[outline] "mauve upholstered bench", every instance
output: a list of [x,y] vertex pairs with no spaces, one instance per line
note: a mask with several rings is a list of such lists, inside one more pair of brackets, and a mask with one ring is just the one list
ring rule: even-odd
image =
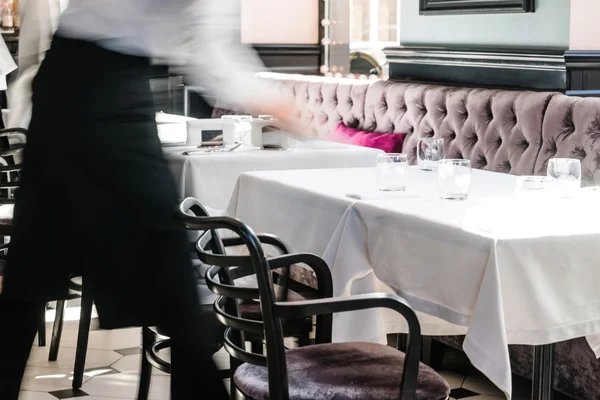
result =
[[[260,78],[273,82],[283,92],[293,96],[301,118],[307,121],[320,138],[326,138],[332,129],[341,121],[347,126],[366,131],[406,133],[402,151],[408,154],[410,163],[416,163],[416,146],[418,139],[426,137],[441,137],[445,139],[445,150],[448,157],[470,159],[474,168],[520,175],[545,175],[548,160],[553,157],[565,157],[581,159],[583,185],[600,183],[600,98],[586,98],[570,97],[560,93],[482,89],[395,82],[323,78],[311,76],[261,73]],[[583,337],[556,345],[555,388],[572,397],[583,400],[600,399],[600,363]],[[511,361],[514,373],[531,379],[533,348],[525,346],[510,346]],[[460,349],[463,337],[439,337],[440,341]],[[213,117],[233,113],[217,107],[213,112]],[[310,277],[306,275],[306,284],[313,284]]]

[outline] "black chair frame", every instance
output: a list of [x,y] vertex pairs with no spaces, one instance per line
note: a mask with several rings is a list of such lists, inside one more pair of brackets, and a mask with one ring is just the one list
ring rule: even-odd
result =
[[[326,289],[330,295],[332,288],[332,280],[329,268],[323,260],[312,254],[289,255],[270,259],[266,258],[257,235],[247,226],[238,220],[226,217],[201,217],[185,216],[184,221],[186,228],[193,230],[206,231],[221,229],[229,230],[238,235],[250,251],[249,256],[225,256],[201,252],[201,261],[212,266],[208,271],[206,279],[212,291],[221,296],[214,305],[219,319],[227,326],[225,345],[230,354],[242,361],[267,366],[269,381],[269,399],[274,400],[289,400],[289,392],[286,360],[281,321],[286,318],[317,316],[316,343],[331,343],[332,314],[336,313],[375,308],[387,308],[397,311],[407,320],[409,328],[408,341],[403,373],[398,391],[401,400],[415,400],[421,348],[421,331],[417,316],[407,302],[398,296],[386,294],[370,294],[333,298],[326,296],[317,300],[310,300],[298,302],[280,302],[276,300],[270,271],[283,265],[304,261],[313,268],[319,280],[319,284],[327,282]],[[263,317],[262,328],[256,322],[244,319],[237,314],[229,312],[223,305],[230,299],[255,298],[255,289],[239,288],[220,279],[232,268],[250,270],[256,273]],[[251,353],[240,347],[230,336],[233,331],[246,331],[255,332],[263,328],[268,350],[266,356]],[[244,394],[237,390],[231,395],[244,398]]]
[[[142,342],[143,354],[141,366],[141,376],[138,391],[137,400],[148,400],[152,371],[152,367],[168,374],[171,373],[171,363],[160,356],[159,352],[171,347],[171,338],[157,340],[157,336],[161,333],[155,328],[144,326],[142,330]],[[209,251],[215,254],[225,254],[228,247],[244,246],[244,242],[238,237],[221,238],[215,230],[210,230],[202,233],[193,244],[193,250],[198,254]],[[208,217],[209,215],[205,208],[195,199],[189,198],[181,202],[175,213],[177,218],[188,215],[203,217]],[[272,246],[281,254],[287,254],[288,250],[284,243],[274,235],[266,234],[259,234],[258,238],[263,244]],[[250,342],[253,352],[262,353],[262,344],[264,336],[261,330],[252,335],[236,339]],[[281,264],[278,282],[284,294],[283,301],[287,300],[289,270],[291,266]],[[236,368],[239,362],[233,358],[230,361],[230,369],[221,371],[223,379],[232,378]],[[223,278],[232,281],[252,274],[243,275],[233,274]],[[307,331],[305,336],[298,337],[301,345],[307,345],[309,340]],[[258,299],[258,294],[257,289],[253,289],[257,294],[253,299]],[[223,346],[219,345],[215,352]]]

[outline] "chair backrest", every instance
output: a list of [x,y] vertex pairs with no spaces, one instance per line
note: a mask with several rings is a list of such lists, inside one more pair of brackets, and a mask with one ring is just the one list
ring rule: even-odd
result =
[[[198,202],[192,199],[185,199],[180,205],[177,211],[177,217],[188,230],[203,232],[198,240],[197,251],[202,262],[211,266],[207,273],[206,280],[211,290],[220,296],[215,303],[215,311],[220,321],[227,327],[225,335],[225,347],[232,356],[240,361],[268,367],[270,395],[271,400],[286,400],[289,396],[284,341],[281,320],[273,314],[276,298],[270,266],[258,237],[251,229],[240,221],[229,217],[212,217],[191,215],[190,210],[200,210]],[[233,255],[219,254],[208,250],[211,242],[219,242],[218,230],[228,230],[237,235],[248,250],[249,255]],[[247,351],[235,336],[235,332],[244,332],[259,335],[264,334],[267,346],[267,356]],[[251,320],[242,318],[237,306],[238,300],[254,300],[260,298],[262,321]],[[234,279],[255,274],[258,288],[235,286]]]
[[25,145],[27,130],[20,128],[8,128],[0,130],[0,204],[13,204],[16,192],[19,186],[20,174],[23,158],[23,152]]

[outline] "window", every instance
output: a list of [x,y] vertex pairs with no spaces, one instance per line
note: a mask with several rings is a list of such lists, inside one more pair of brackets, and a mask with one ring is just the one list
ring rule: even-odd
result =
[[350,0],[350,40],[351,48],[375,48],[380,49],[387,46],[399,43],[398,8],[398,0]]

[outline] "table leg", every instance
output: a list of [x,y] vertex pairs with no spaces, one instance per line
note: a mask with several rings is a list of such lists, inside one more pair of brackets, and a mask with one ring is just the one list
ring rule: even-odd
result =
[[553,396],[553,384],[554,362],[554,344],[548,344],[550,345],[534,346],[533,378],[532,387],[532,400],[552,400]]

